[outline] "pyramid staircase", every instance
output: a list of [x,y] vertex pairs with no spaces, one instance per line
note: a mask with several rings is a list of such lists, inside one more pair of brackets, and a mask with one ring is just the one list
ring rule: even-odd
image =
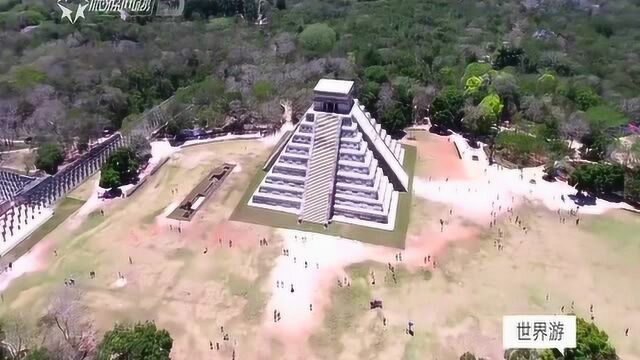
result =
[[315,133],[312,146],[311,157],[307,174],[306,179],[302,214],[301,219],[304,221],[322,224],[326,224],[329,220],[331,204],[334,190],[337,159],[340,137],[340,121],[337,115],[326,113],[321,113],[316,116]]

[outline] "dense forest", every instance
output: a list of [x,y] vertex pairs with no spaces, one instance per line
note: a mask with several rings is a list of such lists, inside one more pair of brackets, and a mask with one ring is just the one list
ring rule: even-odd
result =
[[640,116],[640,4],[634,1],[548,0],[388,0],[366,1],[328,0],[283,0],[254,2],[239,0],[187,0],[183,18],[129,18],[126,22],[117,17],[94,14],[74,24],[61,22],[55,4],[37,0],[0,0],[0,126],[3,138],[20,139],[29,136],[40,142],[57,142],[66,149],[98,137],[104,128],[118,129],[137,120],[143,111],[177,93],[170,129],[176,132],[188,127],[215,127],[224,125],[230,112],[246,111],[248,122],[276,123],[280,118],[280,99],[291,99],[296,113],[305,112],[314,82],[323,76],[356,80],[358,96],[391,133],[427,117],[439,128],[456,130],[491,144],[492,155],[516,166],[544,164],[575,155],[593,161],[616,159],[627,167],[640,156],[640,146],[619,139],[633,132]]

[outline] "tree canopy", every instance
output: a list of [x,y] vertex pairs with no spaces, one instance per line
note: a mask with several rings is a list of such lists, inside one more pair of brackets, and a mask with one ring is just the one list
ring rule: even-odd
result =
[[170,335],[166,330],[159,330],[154,323],[150,322],[143,323],[145,324],[140,323],[130,326],[119,324],[115,324],[114,329],[107,332],[97,348],[96,360],[170,360],[169,356],[173,345],[173,340]]
[[618,359],[617,358],[615,350],[609,342],[609,338],[605,331],[600,329],[592,322],[588,322],[577,316],[576,343],[576,349],[565,349],[565,360],[593,359],[612,360]]
[[625,174],[624,195],[625,200],[631,203],[640,204],[640,170],[628,170],[626,174]]
[[577,190],[593,194],[599,195],[615,193],[622,193],[624,189],[624,168],[619,165],[600,163],[586,164],[580,166],[570,175],[569,184],[575,187]]
[[317,24],[312,24],[306,27],[299,36],[299,38],[304,49],[311,54],[316,55],[320,55],[329,52],[334,46],[336,39],[336,32],[326,24],[322,23],[315,23]]
[[64,153],[62,149],[58,144],[51,143],[47,143],[40,146],[37,151],[37,155],[35,163],[36,168],[44,171],[48,174],[52,175],[57,173],[59,165],[61,165],[64,161]]
[[455,129],[460,127],[460,123],[463,113],[464,98],[461,92],[456,87],[449,87],[442,91],[436,96],[432,105],[432,123],[442,127]]
[[114,152],[106,161],[101,170],[100,187],[111,189],[137,181],[139,162],[134,152],[128,148],[121,148]]

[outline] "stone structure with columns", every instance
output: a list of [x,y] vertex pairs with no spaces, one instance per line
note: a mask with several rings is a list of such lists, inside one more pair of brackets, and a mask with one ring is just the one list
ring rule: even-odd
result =
[[353,96],[353,81],[321,79],[314,90],[314,101],[249,201],[249,205],[296,214],[299,222],[308,222],[327,225],[331,220],[393,230],[400,192],[408,191],[409,179],[403,166],[404,150],[400,143],[390,137]]

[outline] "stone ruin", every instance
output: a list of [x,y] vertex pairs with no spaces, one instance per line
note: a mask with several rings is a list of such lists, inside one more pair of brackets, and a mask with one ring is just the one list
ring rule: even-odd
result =
[[321,79],[314,90],[314,101],[249,201],[248,205],[295,214],[299,221],[327,225],[333,220],[389,230],[394,228],[400,192],[409,191],[409,178],[404,166],[404,150],[399,142],[391,138],[353,96],[353,82],[349,81]]

